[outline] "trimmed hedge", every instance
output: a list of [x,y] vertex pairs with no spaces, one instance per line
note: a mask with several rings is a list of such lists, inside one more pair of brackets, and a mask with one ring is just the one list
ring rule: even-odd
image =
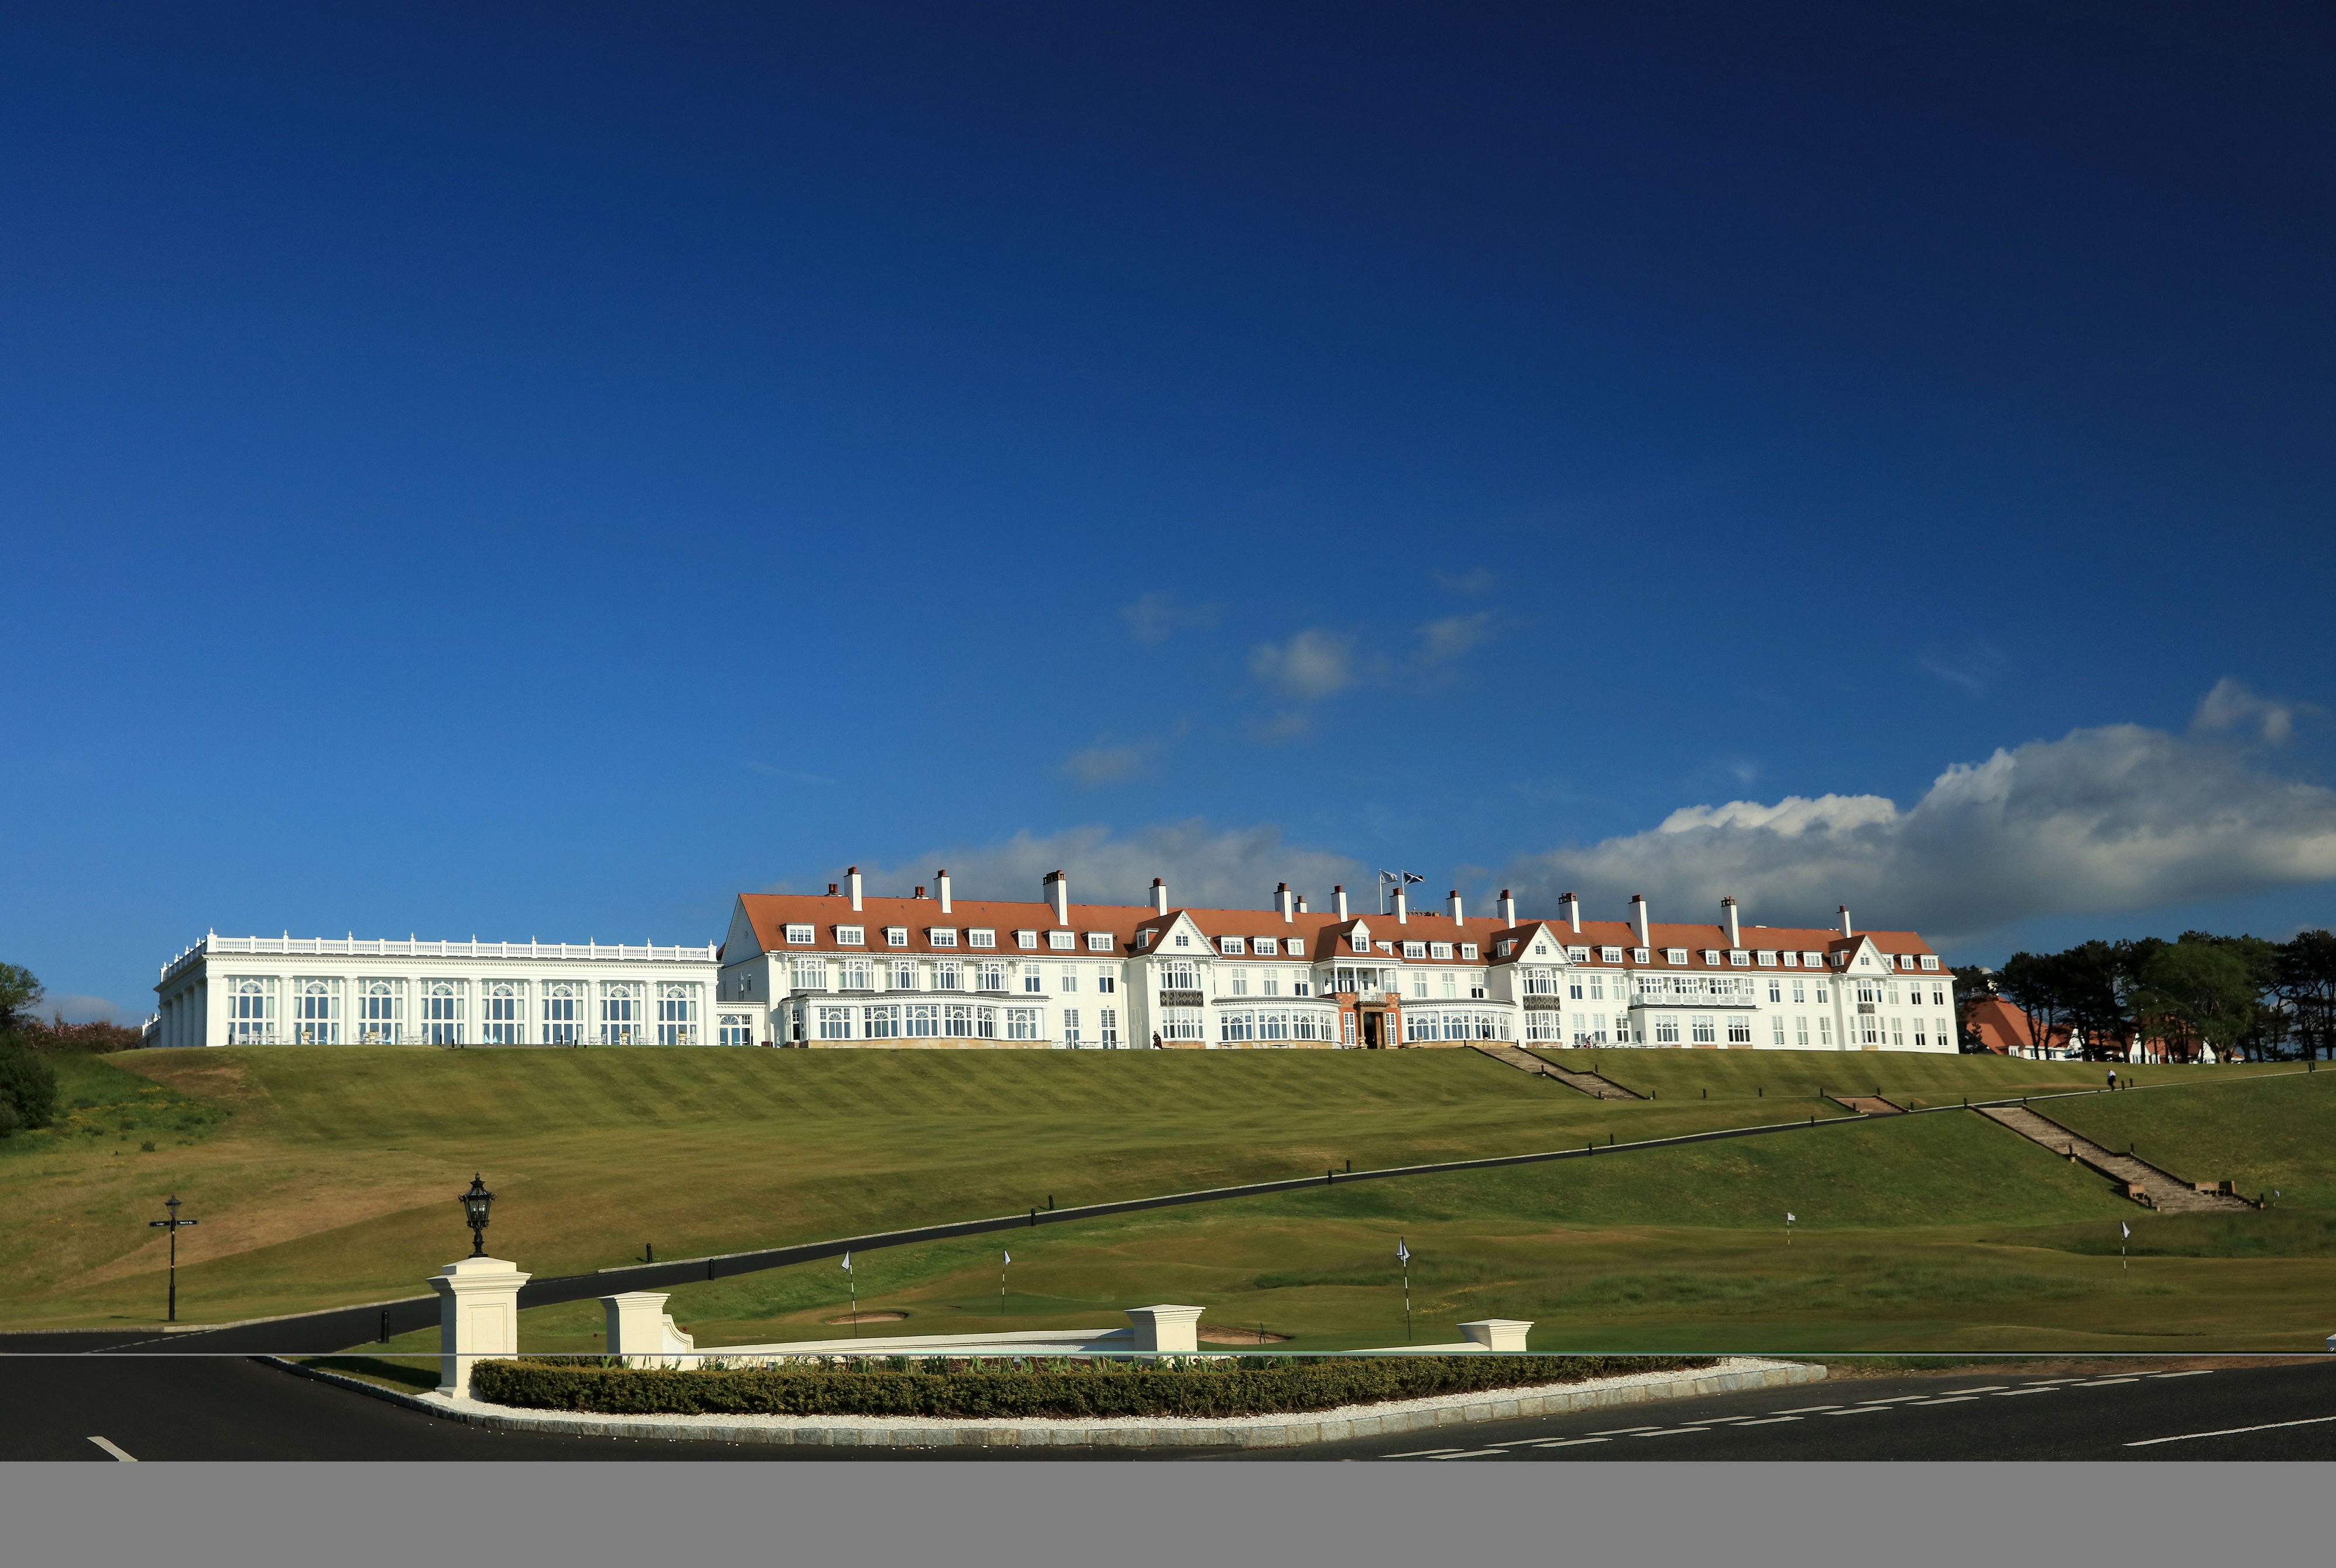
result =
[[1479,1354],[1299,1361],[1277,1358],[1264,1365],[1069,1362],[1055,1368],[946,1370],[776,1368],[672,1370],[524,1360],[482,1361],[472,1373],[473,1398],[509,1407],[617,1414],[837,1415],[957,1417],[1238,1417],[1320,1410],[1350,1405],[1576,1382],[1600,1377],[1711,1366],[1709,1357],[1536,1357]]

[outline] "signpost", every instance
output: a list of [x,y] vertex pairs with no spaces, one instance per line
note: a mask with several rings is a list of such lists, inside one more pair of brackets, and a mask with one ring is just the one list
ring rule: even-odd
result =
[[170,1265],[167,1321],[175,1322],[176,1288],[175,1284],[176,1237],[179,1229],[200,1223],[197,1220],[179,1218],[178,1213],[181,1202],[174,1193],[165,1202],[170,1216],[167,1219],[149,1222],[151,1228],[164,1228],[170,1232]]

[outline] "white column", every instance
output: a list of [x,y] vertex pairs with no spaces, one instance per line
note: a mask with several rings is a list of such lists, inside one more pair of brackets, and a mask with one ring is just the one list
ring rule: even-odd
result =
[[673,1357],[672,1352],[694,1350],[694,1337],[679,1330],[664,1309],[669,1293],[636,1291],[599,1298],[604,1310],[608,1354],[622,1358],[628,1367],[689,1368],[696,1362]]
[[1467,1339],[1494,1353],[1526,1354],[1528,1334],[1533,1320],[1490,1319],[1458,1324]]
[[1158,1305],[1124,1310],[1134,1328],[1134,1349],[1140,1353],[1188,1354],[1197,1352],[1197,1323],[1206,1309],[1200,1307],[1174,1305]]
[[441,1297],[441,1396],[469,1398],[471,1371],[479,1359],[511,1357],[517,1350],[517,1299],[521,1287],[531,1277],[506,1260],[473,1256],[444,1266],[441,1273],[427,1281]]

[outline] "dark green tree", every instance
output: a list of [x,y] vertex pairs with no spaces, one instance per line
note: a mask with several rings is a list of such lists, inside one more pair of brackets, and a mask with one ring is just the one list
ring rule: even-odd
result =
[[2039,1047],[2049,1045],[2051,1033],[2068,1024],[2068,1005],[2063,967],[2058,955],[2039,955],[2023,950],[2013,954],[2006,962],[1998,980],[1998,993],[2021,1009],[2028,1022],[2031,1042]]
[[2243,952],[2220,942],[2184,940],[2163,947],[2146,962],[2136,1002],[2143,1011],[2158,1021],[2160,1027],[2185,1037],[2188,1043],[2213,1045],[2221,1052],[2244,1040],[2253,1027],[2259,995],[2253,975]]
[[45,1127],[53,1121],[57,1099],[57,1085],[54,1066],[23,1045],[21,1034],[0,1035],[0,1101],[8,1106],[17,1124],[28,1128]]
[[34,1021],[34,1010],[46,995],[42,984],[29,969],[13,964],[0,963],[0,1035]]
[[2292,1037],[2305,1056],[2336,1056],[2336,935],[2325,930],[2305,930],[2280,946],[2272,989],[2289,1015]]

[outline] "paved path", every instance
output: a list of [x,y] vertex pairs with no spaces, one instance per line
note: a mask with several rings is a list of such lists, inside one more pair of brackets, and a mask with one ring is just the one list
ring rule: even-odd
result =
[[2196,1191],[2191,1184],[2136,1157],[2109,1150],[2029,1108],[2017,1105],[1974,1106],[1980,1114],[2018,1133],[2054,1153],[2078,1161],[2127,1185],[2139,1185],[2147,1194],[2152,1207],[2166,1213],[2253,1210],[2254,1204],[2234,1195]]
[[[67,1336],[0,1338],[0,1460],[459,1460],[726,1459],[788,1463],[988,1463],[1061,1459],[1139,1462],[1336,1460],[1465,1461],[1893,1459],[2336,1460],[2336,1365],[2264,1367],[2169,1375],[2151,1368],[2107,1378],[1928,1377],[1851,1380],[1470,1427],[1438,1442],[1416,1434],[1290,1450],[956,1449],[924,1452],[557,1437],[480,1431],[235,1358],[22,1354],[31,1345],[64,1349]],[[71,1348],[85,1353],[122,1336],[72,1336]]]
[[1615,1100],[1638,1100],[1645,1097],[1595,1072],[1586,1072],[1559,1065],[1535,1053],[1512,1047],[1505,1048],[1514,1055],[1539,1064],[1546,1075],[1594,1098]]
[[1904,1114],[1903,1108],[1878,1096],[1863,1096],[1842,1095],[1830,1096],[1838,1103],[1862,1115],[1893,1115]]

